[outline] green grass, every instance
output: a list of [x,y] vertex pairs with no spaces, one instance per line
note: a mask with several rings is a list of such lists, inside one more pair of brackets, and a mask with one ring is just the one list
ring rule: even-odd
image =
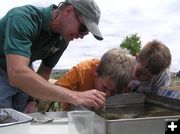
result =
[[173,86],[180,85],[180,78],[175,78],[174,80],[173,78],[170,86]]
[[64,75],[68,70],[69,69],[55,69],[57,70],[53,70],[50,76],[50,78],[58,80],[56,79],[58,79]]
[[[51,106],[52,101],[42,100],[41,99],[38,107],[38,111],[40,112],[45,111],[49,112],[47,111],[60,111],[60,108],[57,102],[54,102]],[[50,76],[50,78],[58,80],[56,79],[58,79],[64,75],[68,70],[69,69],[57,69],[53,70]]]

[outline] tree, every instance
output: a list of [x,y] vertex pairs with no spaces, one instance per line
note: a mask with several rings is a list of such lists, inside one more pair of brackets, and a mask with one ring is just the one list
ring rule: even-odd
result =
[[122,42],[120,45],[121,48],[125,48],[129,50],[132,55],[135,56],[136,54],[136,53],[140,52],[141,46],[141,44],[140,37],[137,36],[137,32],[136,34],[131,34],[130,36],[126,36],[126,37]]

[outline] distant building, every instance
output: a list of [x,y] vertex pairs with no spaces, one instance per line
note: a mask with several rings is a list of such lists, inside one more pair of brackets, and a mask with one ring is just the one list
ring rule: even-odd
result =
[[171,72],[171,79],[175,79],[177,77],[177,73],[175,72]]

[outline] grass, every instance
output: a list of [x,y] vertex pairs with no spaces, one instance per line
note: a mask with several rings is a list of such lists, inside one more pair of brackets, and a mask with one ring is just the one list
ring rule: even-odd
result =
[[180,78],[176,78],[172,79],[172,81],[170,85],[171,86],[175,86],[180,85]]

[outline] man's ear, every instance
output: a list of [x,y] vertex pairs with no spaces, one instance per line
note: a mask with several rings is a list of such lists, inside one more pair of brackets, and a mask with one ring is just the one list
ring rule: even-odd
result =
[[65,15],[68,15],[72,13],[73,11],[74,13],[74,7],[71,5],[69,5],[65,7],[64,11]]

